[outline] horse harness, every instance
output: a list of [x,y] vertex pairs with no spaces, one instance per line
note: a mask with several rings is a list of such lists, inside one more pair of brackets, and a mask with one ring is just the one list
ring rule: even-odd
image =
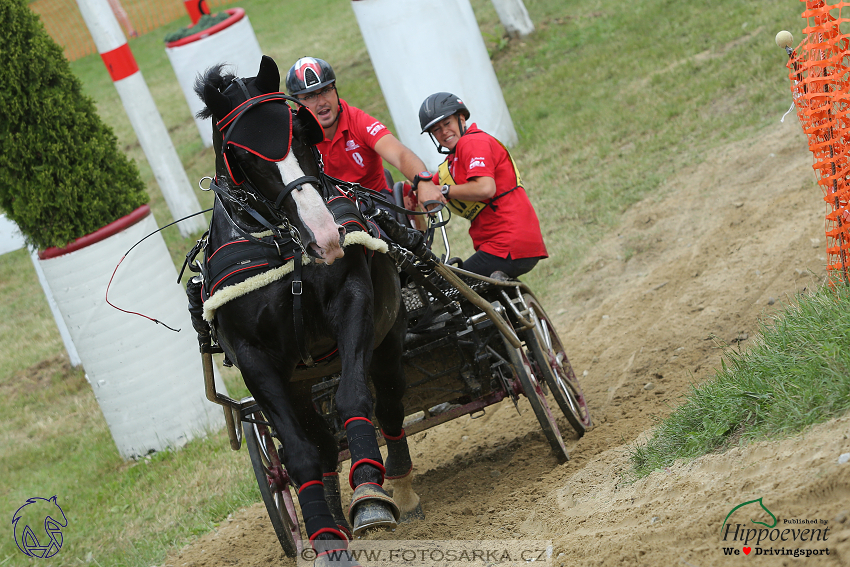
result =
[[[288,183],[273,202],[255,188],[231,153],[231,146],[240,147],[267,161],[282,161],[290,151],[292,135],[292,110],[284,101],[292,101],[299,105],[299,112],[309,112],[300,101],[282,93],[271,93],[247,99],[216,123],[223,136],[221,153],[228,173],[235,186],[221,186],[211,177],[209,188],[222,203],[221,209],[228,223],[240,237],[210,250],[208,230],[187,255],[183,266],[202,275],[201,303],[207,302],[215,292],[238,284],[263,273],[283,268],[292,260],[293,317],[297,347],[303,363],[309,367],[316,366],[306,347],[301,297],[303,291],[302,264],[306,251],[297,230],[280,209],[284,199],[294,190],[301,191],[306,183],[318,188],[337,224],[343,226],[347,233],[361,231],[380,239],[380,231],[373,220],[367,221],[360,209],[361,202],[368,209],[374,209],[374,200],[388,208],[405,214],[427,214],[407,210],[387,201],[376,191],[329,176],[322,171],[318,177],[303,176]],[[254,134],[238,128],[241,119],[248,110],[267,102],[281,102],[290,114],[288,136],[268,136],[258,144],[249,142],[243,138]],[[232,218],[225,203],[241,208],[266,230],[252,235]],[[249,202],[252,198],[266,209],[270,219],[263,217]],[[322,158],[315,145],[311,143],[311,149],[321,171]],[[235,82],[248,97],[247,90],[239,78]],[[198,264],[196,257],[204,250],[204,261]],[[209,327],[215,335],[214,319]]]
[[[222,202],[221,209],[228,223],[241,237],[220,246],[214,251],[209,248],[209,229],[187,255],[184,265],[201,274],[203,283],[201,298],[204,303],[219,289],[235,285],[261,273],[282,267],[292,260],[293,281],[291,285],[296,343],[303,363],[308,366],[316,365],[306,348],[301,297],[303,291],[302,264],[306,251],[297,228],[292,225],[280,209],[284,199],[294,190],[301,191],[306,183],[318,187],[335,221],[349,232],[362,231],[369,232],[370,225],[365,220],[352,196],[332,184],[321,174],[322,180],[312,176],[303,176],[288,183],[274,201],[267,199],[252,184],[231,154],[230,145],[241,147],[268,161],[281,161],[291,149],[292,119],[290,114],[288,135],[284,144],[280,143],[282,136],[276,136],[260,147],[250,147],[232,138],[239,133],[238,124],[247,111],[262,103],[293,101],[303,107],[299,101],[282,93],[273,93],[248,99],[215,124],[223,135],[221,152],[229,175],[238,189],[220,186],[211,177],[209,187]],[[241,227],[230,215],[224,202],[239,207],[266,229],[263,233],[253,234]],[[271,222],[248,203],[251,198],[264,206],[271,218]],[[321,156],[315,146],[311,146],[315,158],[321,164]],[[204,250],[204,262],[198,263],[195,258]],[[248,94],[240,79],[235,79],[236,83]],[[287,111],[292,112],[289,106],[284,104]]]

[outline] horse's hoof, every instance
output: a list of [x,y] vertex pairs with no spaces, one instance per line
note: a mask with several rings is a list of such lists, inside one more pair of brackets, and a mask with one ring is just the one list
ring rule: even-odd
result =
[[355,490],[349,510],[349,520],[353,527],[353,534],[357,536],[369,529],[396,529],[400,515],[398,507],[381,486],[374,484],[361,484]]
[[418,504],[413,509],[406,511],[402,512],[399,519],[399,523],[406,523],[415,521],[420,520],[425,520],[425,515],[420,503]]
[[398,524],[392,512],[387,505],[379,502],[370,501],[361,503],[357,506],[354,516],[354,535],[358,536],[370,529],[383,529],[388,530],[395,529]]

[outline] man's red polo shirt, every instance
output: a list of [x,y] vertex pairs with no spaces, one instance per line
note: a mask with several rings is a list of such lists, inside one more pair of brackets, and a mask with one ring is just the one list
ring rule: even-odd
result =
[[325,139],[317,146],[323,158],[325,172],[329,175],[346,181],[358,183],[364,187],[376,190],[388,190],[385,178],[382,157],[373,149],[378,140],[391,133],[381,122],[359,109],[340,99],[341,110],[338,121],[338,128],[332,140]]

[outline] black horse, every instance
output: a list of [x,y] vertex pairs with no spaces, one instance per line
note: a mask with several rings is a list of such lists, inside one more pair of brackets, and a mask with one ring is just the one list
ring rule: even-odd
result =
[[[307,534],[318,552],[343,549],[351,533],[341,508],[336,473],[339,447],[327,423],[313,408],[309,378],[341,372],[335,400],[338,414],[344,422],[352,462],[350,480],[354,493],[348,516],[356,532],[375,525],[395,526],[400,510],[382,487],[385,478],[407,479],[407,483],[394,483],[396,500],[406,499],[408,509],[418,505],[418,496],[407,494],[412,466],[402,425],[404,383],[401,358],[407,323],[396,266],[388,257],[357,244],[342,247],[352,235],[350,228],[367,223],[343,223],[326,202],[347,198],[322,175],[314,146],[324,136],[316,117],[305,107],[286,104],[297,101],[279,92],[279,71],[272,58],[263,57],[257,77],[239,79],[214,66],[196,80],[195,91],[207,106],[198,116],[214,118],[213,139],[216,156],[215,203],[206,250],[207,261],[240,243],[284,261],[292,258],[292,272],[219,306],[210,318],[217,342],[240,371],[247,386],[276,431],[282,445],[282,460],[297,488]],[[376,390],[374,412],[389,447],[385,469],[372,422],[372,396],[367,384],[367,371]],[[308,364],[337,349],[336,361],[316,369]]]

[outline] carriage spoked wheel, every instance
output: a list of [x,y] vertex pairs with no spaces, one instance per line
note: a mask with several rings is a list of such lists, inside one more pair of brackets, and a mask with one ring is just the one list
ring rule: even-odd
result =
[[535,298],[526,294],[524,299],[529,308],[529,319],[535,323],[535,328],[524,332],[524,337],[529,350],[552,394],[568,421],[580,438],[592,424],[590,415],[583,392],[556,331],[545,311]]
[[528,399],[533,411],[554,454],[559,463],[563,463],[569,460],[569,456],[554,415],[547,402],[543,387],[543,378],[530,362],[522,348],[513,348],[505,338],[505,344],[510,360],[522,387],[523,392]]
[[[261,495],[277,537],[284,552],[290,558],[296,557],[301,551],[302,546],[301,535],[293,500],[289,489],[291,482],[280,460],[277,450],[278,443],[271,433],[267,425],[245,421],[243,423],[245,430],[244,436]],[[260,422],[265,421],[262,413],[256,412],[249,417]]]

